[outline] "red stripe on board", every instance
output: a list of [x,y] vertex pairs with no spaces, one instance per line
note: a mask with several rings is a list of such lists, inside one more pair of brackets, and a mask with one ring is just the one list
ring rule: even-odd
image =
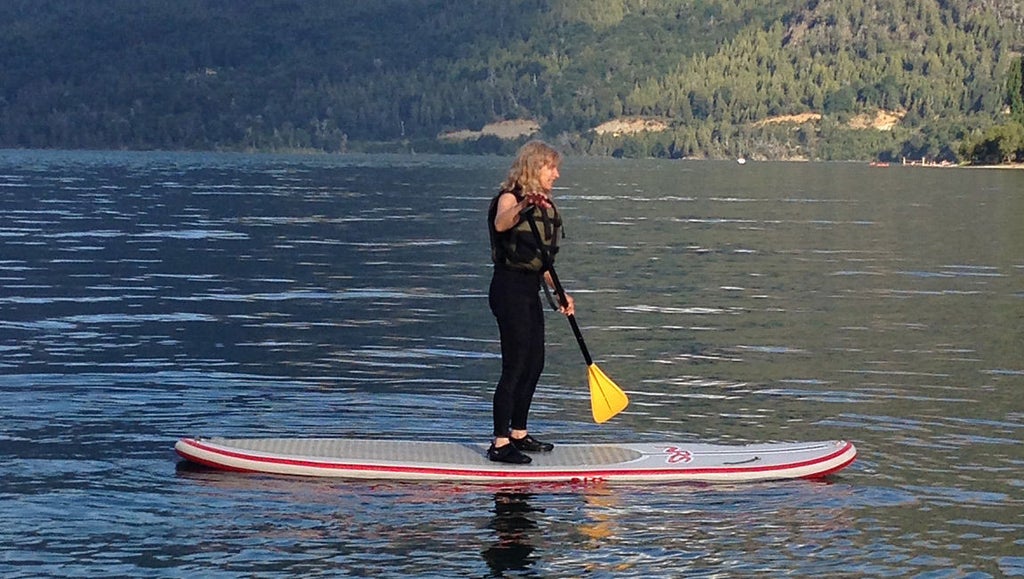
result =
[[[802,477],[805,479],[816,479],[825,477],[841,470],[853,463],[856,459],[856,452],[849,459],[833,468]],[[851,444],[848,443],[844,450],[849,448]]]
[[[788,464],[745,467],[716,467],[685,469],[611,469],[550,471],[528,470],[485,470],[431,467],[412,467],[339,463],[329,463],[297,459],[270,457],[223,449],[207,445],[194,439],[180,439],[183,444],[222,456],[259,463],[337,471],[372,472],[460,477],[484,477],[496,479],[543,478],[561,479],[577,477],[596,478],[624,476],[646,476],[651,477],[711,474],[726,474],[783,471],[825,463],[849,451],[853,443],[847,442],[838,450],[823,457]],[[176,449],[179,454],[189,460],[221,469],[242,472],[260,472],[259,470],[227,465],[191,455]],[[806,475],[801,478],[819,478],[838,471],[852,463],[856,457],[856,453],[848,461],[822,472]]]

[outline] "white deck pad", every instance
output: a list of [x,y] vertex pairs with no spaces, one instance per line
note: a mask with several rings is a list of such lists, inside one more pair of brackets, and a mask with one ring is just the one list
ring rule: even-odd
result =
[[583,482],[598,481],[661,482],[667,481],[736,482],[822,477],[845,468],[855,460],[857,452],[853,444],[846,441],[728,445],[692,443],[581,444],[557,444],[552,452],[530,454],[534,461],[528,465],[513,465],[491,462],[486,457],[487,445],[471,443],[327,438],[262,438],[258,439],[182,438],[174,445],[177,453],[189,461],[225,470],[306,476],[375,479],[494,482],[545,481]]

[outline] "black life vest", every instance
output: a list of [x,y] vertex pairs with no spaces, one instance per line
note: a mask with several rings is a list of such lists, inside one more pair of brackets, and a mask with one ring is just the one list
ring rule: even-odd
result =
[[495,229],[494,222],[497,212],[498,200],[502,194],[511,193],[520,201],[523,197],[520,190],[500,192],[492,199],[488,213],[488,226],[490,237],[492,260],[495,265],[519,270],[540,272],[544,270],[543,249],[547,251],[552,263],[558,250],[558,237],[562,232],[562,220],[554,205],[548,208],[534,207],[533,216],[542,239],[543,247],[538,246],[537,239],[526,217],[521,218],[517,224],[507,231],[499,232]]

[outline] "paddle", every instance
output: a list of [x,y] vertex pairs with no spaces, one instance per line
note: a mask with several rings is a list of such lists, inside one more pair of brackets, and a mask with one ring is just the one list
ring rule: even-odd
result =
[[[587,366],[593,418],[598,423],[604,423],[626,408],[628,404],[628,399],[624,391],[616,384],[593,362],[574,314],[567,315],[567,317]],[[564,307],[568,307],[568,302],[565,292],[553,267],[552,259],[544,244],[533,216],[533,206],[524,213],[535,236],[541,252],[542,261],[546,270],[550,275],[559,303]]]

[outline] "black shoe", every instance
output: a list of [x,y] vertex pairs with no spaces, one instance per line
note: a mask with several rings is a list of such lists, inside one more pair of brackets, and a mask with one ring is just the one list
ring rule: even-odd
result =
[[529,464],[532,460],[530,457],[523,454],[519,451],[514,444],[507,444],[501,447],[495,447],[493,442],[487,452],[487,457],[492,461],[513,464]]
[[520,439],[510,437],[511,442],[519,451],[526,452],[549,452],[553,450],[554,445],[550,443],[539,441],[528,434],[524,437]]

